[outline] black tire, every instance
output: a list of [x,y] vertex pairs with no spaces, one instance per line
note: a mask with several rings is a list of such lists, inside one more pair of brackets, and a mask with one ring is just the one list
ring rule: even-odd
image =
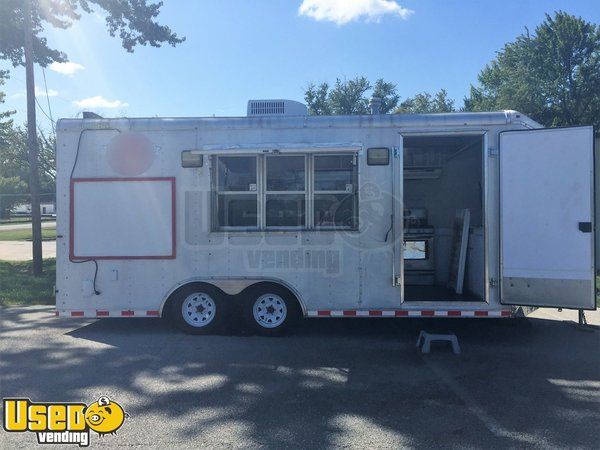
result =
[[248,288],[243,294],[242,317],[247,328],[251,333],[264,336],[280,336],[290,332],[297,323],[301,315],[301,308],[296,298],[289,290],[278,285],[265,283]]
[[169,301],[169,312],[168,317],[172,323],[181,330],[189,334],[210,334],[214,333],[220,329],[228,314],[228,302],[225,301],[225,296],[221,290],[209,284],[203,283],[192,283],[181,288],[174,293]]

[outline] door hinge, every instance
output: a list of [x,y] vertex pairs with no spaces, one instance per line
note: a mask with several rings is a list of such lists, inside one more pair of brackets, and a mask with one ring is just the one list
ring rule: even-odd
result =
[[497,280],[493,278],[489,278],[489,287],[493,288],[497,286]]
[[498,156],[498,152],[497,148],[491,147],[489,147],[488,150],[488,154],[490,157],[494,157]]
[[393,281],[393,286],[400,286],[401,284],[401,276],[394,276]]

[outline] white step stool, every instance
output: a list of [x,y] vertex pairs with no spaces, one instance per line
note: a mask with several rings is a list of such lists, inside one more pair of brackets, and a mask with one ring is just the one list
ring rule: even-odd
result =
[[417,348],[422,345],[421,349],[422,353],[430,353],[431,343],[433,341],[446,341],[451,343],[453,352],[455,354],[460,354],[461,352],[459,344],[457,338],[455,334],[436,334],[428,333],[422,330],[419,335],[417,341],[416,346]]

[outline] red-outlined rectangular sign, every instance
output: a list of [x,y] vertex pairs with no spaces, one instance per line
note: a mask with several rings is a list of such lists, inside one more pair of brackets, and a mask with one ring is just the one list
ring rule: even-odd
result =
[[[175,177],[141,177],[139,178],[73,178],[70,182],[70,197],[69,202],[70,206],[69,217],[69,255],[71,260],[142,260],[165,259],[176,259],[176,181]],[[117,182],[170,182],[171,188],[171,243],[172,241],[171,253],[166,255],[134,255],[130,256],[120,255],[89,255],[81,256],[75,255],[75,222],[76,218],[75,209],[75,183],[93,183]]]

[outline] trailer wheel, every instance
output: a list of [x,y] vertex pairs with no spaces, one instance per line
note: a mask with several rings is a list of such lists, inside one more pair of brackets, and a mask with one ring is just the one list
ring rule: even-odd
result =
[[218,289],[208,284],[200,283],[195,283],[186,286],[175,292],[170,302],[171,306],[169,316],[173,323],[184,332],[191,334],[209,334],[214,332],[219,329],[227,313],[227,308],[223,293]]
[[265,336],[278,336],[286,333],[296,324],[301,314],[301,311],[297,299],[286,289],[280,286],[273,284],[265,284],[249,288],[248,292],[244,294],[243,315],[243,319],[246,324],[254,333]]

